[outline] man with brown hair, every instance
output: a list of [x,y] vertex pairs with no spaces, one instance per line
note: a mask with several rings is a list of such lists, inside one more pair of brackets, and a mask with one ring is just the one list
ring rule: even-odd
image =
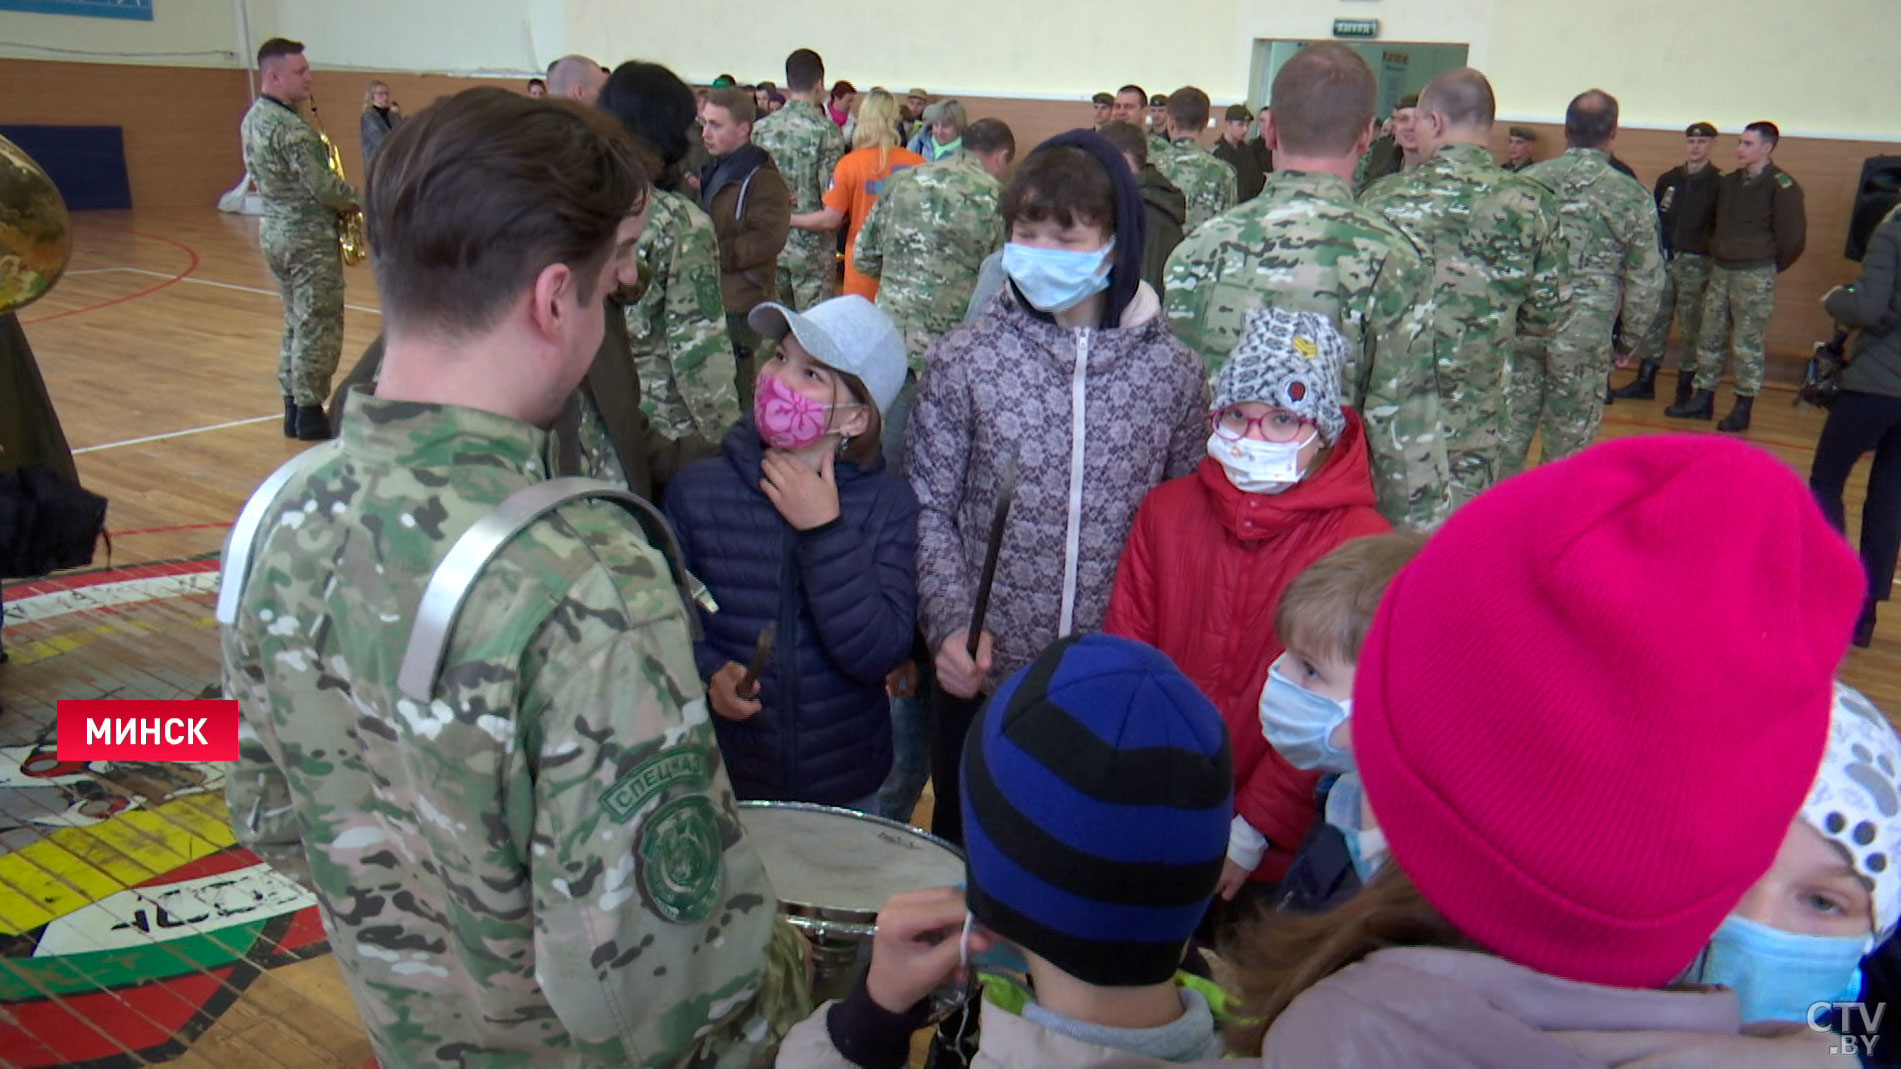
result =
[[771,155],[750,141],[756,114],[751,92],[733,88],[712,91],[701,114],[702,138],[710,159],[700,174],[699,202],[713,222],[718,238],[722,303],[735,358],[735,379],[742,410],[751,407],[755,357],[762,341],[746,320],[753,307],[777,296],[775,266],[790,231],[791,205],[789,191]]
[[1355,203],[1350,182],[1355,163],[1372,139],[1375,79],[1365,60],[1343,45],[1327,42],[1307,46],[1282,66],[1274,81],[1264,135],[1278,165],[1259,197],[1223,214],[1190,235],[1168,261],[1164,307],[1177,335],[1200,354],[1210,375],[1219,370],[1239,339],[1247,310],[1265,307],[1321,313],[1334,321],[1350,343],[1342,396],[1366,421],[1379,509],[1395,525],[1424,528],[1443,518],[1451,506],[1449,465],[1440,426],[1439,391],[1430,345],[1424,343],[1432,277],[1420,248],[1389,221]]
[[650,191],[632,142],[605,113],[483,87],[437,102],[392,134],[381,151],[366,213],[388,338],[380,382],[348,405],[338,441],[303,453],[247,505],[226,552],[220,607],[226,692],[241,704],[240,753],[226,785],[239,841],[315,890],[332,946],[382,1064],[754,1064],[805,1007],[798,935],[774,919],[774,892],[742,831],[710,725],[665,522],[601,483],[577,497],[548,482],[549,432],[590,367],[604,332],[603,295],[632,278]]
[[1188,201],[1186,231],[1192,234],[1201,224],[1232,207],[1237,201],[1238,180],[1233,166],[1209,152],[1199,139],[1209,120],[1210,102],[1206,93],[1194,86],[1186,86],[1169,95],[1164,122],[1168,144],[1166,151],[1151,153],[1151,163],[1182,191]]
[[1164,274],[1168,258],[1183,239],[1187,205],[1185,194],[1149,162],[1147,140],[1138,126],[1125,122],[1111,121],[1098,132],[1118,149],[1136,176],[1144,207],[1146,226],[1141,275],[1160,296],[1164,289]]
[[344,284],[339,236],[339,218],[361,206],[357,191],[330,169],[328,149],[299,109],[310,99],[311,74],[302,43],[274,37],[260,47],[257,58],[262,91],[243,120],[241,135],[246,168],[264,205],[258,233],[264,256],[281,290],[285,327],[279,354],[278,377],[284,401],[284,435],[305,441],[330,438],[331,428],[323,407],[341,353],[344,310]]

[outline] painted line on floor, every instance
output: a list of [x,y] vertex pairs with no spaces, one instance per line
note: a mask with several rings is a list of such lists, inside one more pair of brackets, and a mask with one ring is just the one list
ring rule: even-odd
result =
[[280,413],[262,416],[136,438],[73,449],[71,452],[76,455],[90,453],[120,447],[147,443],[219,430],[282,419]]
[[[186,278],[179,280],[191,283],[256,294],[277,298],[281,296],[278,291],[257,287],[198,278]],[[163,277],[163,273],[147,269],[126,266],[121,267],[94,269],[96,271],[116,271]],[[379,308],[346,303],[346,309],[380,315],[382,314]]]

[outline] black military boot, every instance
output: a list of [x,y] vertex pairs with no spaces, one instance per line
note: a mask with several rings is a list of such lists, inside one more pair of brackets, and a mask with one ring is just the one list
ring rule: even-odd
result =
[[293,396],[288,395],[284,397],[284,435],[288,438],[296,438],[296,422],[297,406]]
[[1638,399],[1649,400],[1655,398],[1655,381],[1661,365],[1656,361],[1646,360],[1641,363],[1636,379],[1623,387],[1612,390],[1611,397],[1618,399]]
[[1728,416],[1718,423],[1716,429],[1725,432],[1739,433],[1747,430],[1750,426],[1754,396],[1737,395],[1734,400],[1734,406]]
[[1665,410],[1665,415],[1672,418],[1710,420],[1714,418],[1714,390],[1695,390],[1692,396],[1680,403],[1673,405]]
[[1673,406],[1682,406],[1687,402],[1693,393],[1694,379],[1694,373],[1688,370],[1680,370],[1677,375],[1676,388],[1673,402]]
[[319,441],[329,439],[333,436],[329,421],[322,404],[298,405],[295,411],[296,430],[295,437],[303,441]]
[[1876,599],[1870,598],[1864,602],[1864,606],[1855,628],[1852,639],[1854,646],[1862,648],[1871,647],[1877,621],[1876,606]]

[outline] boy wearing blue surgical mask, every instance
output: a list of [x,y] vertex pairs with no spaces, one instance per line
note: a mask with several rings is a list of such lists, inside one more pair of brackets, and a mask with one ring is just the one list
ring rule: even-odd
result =
[[1271,667],[1258,709],[1260,727],[1269,745],[1293,768],[1324,774],[1340,774],[1324,797],[1323,816],[1298,850],[1276,895],[1276,909],[1316,913],[1347,898],[1375,873],[1387,855],[1384,835],[1364,799],[1351,749],[1351,713],[1355,671],[1362,645],[1387,587],[1424,544],[1427,536],[1414,532],[1396,532],[1347,542],[1302,572],[1281,596],[1274,625],[1287,650]]
[[[1743,1021],[1806,1021],[1823,1014],[1816,1003],[1876,1001],[1861,991],[1861,961],[1901,922],[1901,872],[1895,868],[1901,846],[1901,740],[1885,717],[1863,696],[1838,681],[1832,706],[1829,738],[1816,782],[1769,870],[1754,884],[1719,928],[1688,978],[1734,988],[1741,999]],[[1880,1019],[1860,1020],[1851,1013],[1843,1025],[1881,1028]]]
[[[1102,627],[1117,564],[1138,507],[1153,486],[1191,472],[1205,454],[1208,387],[1198,358],[1174,337],[1161,317],[1159,297],[1140,278],[1144,215],[1138,187],[1116,149],[1094,132],[1074,131],[1046,141],[1022,161],[1005,192],[1002,209],[1009,238],[1002,260],[1009,279],[985,316],[932,344],[907,432],[907,470],[918,499],[919,622],[933,653],[937,679],[932,767],[934,832],[956,842],[961,835],[957,787],[963,739],[986,693],[1056,639]],[[994,530],[1000,532],[988,608],[977,634],[970,633]],[[998,528],[999,506],[1007,503],[1007,517]]]

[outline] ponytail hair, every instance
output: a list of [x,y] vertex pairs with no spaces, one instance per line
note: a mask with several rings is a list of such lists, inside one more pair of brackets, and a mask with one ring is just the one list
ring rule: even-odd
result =
[[1326,913],[1307,915],[1260,912],[1240,924],[1219,954],[1232,968],[1232,985],[1240,1002],[1226,1036],[1230,1050],[1252,1057],[1261,1053],[1266,1035],[1276,1020],[1298,996],[1331,975],[1381,949],[1403,946],[1425,946],[1484,951],[1481,947],[1446,920],[1390,856],[1368,884],[1346,901]]

